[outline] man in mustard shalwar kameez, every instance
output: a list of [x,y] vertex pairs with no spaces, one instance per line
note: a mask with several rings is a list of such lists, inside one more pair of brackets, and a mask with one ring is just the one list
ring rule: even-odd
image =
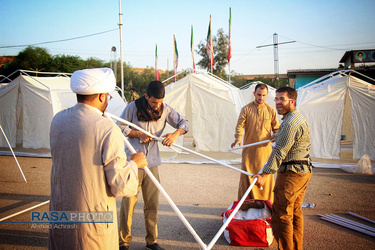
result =
[[[242,108],[238,120],[235,132],[235,140],[231,146],[233,148],[238,145],[241,145],[242,138],[244,133],[243,143],[244,145],[266,140],[270,139],[272,135],[276,133],[279,127],[279,122],[274,109],[264,101],[268,95],[268,89],[266,84],[258,84],[255,88],[254,94],[255,100]],[[242,150],[242,160],[241,169],[253,174],[257,174],[260,170],[267,160],[272,150],[270,143],[249,147]],[[262,191],[255,185],[246,199],[256,199],[269,200],[273,203],[273,197],[274,179],[273,175],[269,175]],[[240,200],[250,185],[253,180],[250,176],[241,173],[238,194],[238,200]]]

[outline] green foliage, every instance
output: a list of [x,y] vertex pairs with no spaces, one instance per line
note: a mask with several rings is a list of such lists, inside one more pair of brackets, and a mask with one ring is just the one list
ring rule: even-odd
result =
[[8,75],[19,69],[26,70],[31,70],[39,72],[53,72],[72,73],[77,70],[88,68],[93,68],[106,67],[104,61],[97,59],[91,57],[86,60],[81,59],[79,56],[63,55],[58,55],[52,56],[45,48],[30,46],[21,51],[15,58],[8,66],[7,68],[0,68],[0,74],[4,75]]
[[25,50],[21,51],[9,65],[6,69],[2,69],[1,74],[8,75],[18,69],[21,69],[37,71],[43,71],[49,69],[49,66],[52,60],[51,56],[45,48],[29,46]]
[[[227,59],[229,39],[228,35],[224,34],[224,30],[222,28],[217,31],[217,36],[213,36],[212,41],[213,39],[214,61],[214,65],[213,74],[214,74],[224,79],[228,78],[225,71],[225,67],[228,63]],[[207,53],[206,45],[207,41],[201,41],[198,45],[198,49],[196,52],[203,58],[197,63],[200,68],[206,69],[209,71],[211,70],[209,57]]]
[[231,76],[231,84],[239,88],[247,84],[249,82],[240,75],[236,75],[236,74]]
[[[289,82],[288,79],[278,79],[266,78],[262,76],[258,76],[260,77],[256,77],[250,82],[260,81],[266,84],[275,88],[283,87],[284,86],[288,86]],[[231,84],[239,88],[249,83],[249,81],[243,78],[242,75],[233,75]]]
[[105,67],[105,62],[102,60],[95,58],[91,57],[89,58],[85,61],[85,65],[84,68],[98,68]]
[[60,55],[56,55],[52,57],[51,63],[48,71],[55,72],[73,73],[76,69],[83,69],[85,66],[85,61],[78,56]]
[[[7,76],[19,69],[24,70],[31,70],[41,72],[50,72],[73,73],[74,71],[89,68],[111,67],[110,64],[98,59],[91,57],[86,60],[84,60],[78,56],[66,55],[57,55],[53,56],[44,48],[29,46],[18,54],[13,61],[6,67],[0,68],[0,75],[4,75]],[[124,95],[128,101],[130,98],[130,90],[133,86],[138,94],[143,95],[146,91],[148,84],[152,81],[156,80],[155,72],[155,68],[135,69],[128,63],[123,63],[124,77]],[[121,88],[121,63],[118,61],[114,70],[117,86]],[[173,75],[172,69],[171,71],[160,73],[160,82],[165,80]],[[185,71],[184,73],[177,76],[176,81],[187,75]],[[174,81],[174,77],[165,83],[166,85]]]

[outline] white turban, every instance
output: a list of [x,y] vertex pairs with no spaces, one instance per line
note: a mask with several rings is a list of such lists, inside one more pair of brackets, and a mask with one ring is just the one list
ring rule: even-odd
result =
[[83,95],[87,95],[112,92],[115,88],[116,82],[114,74],[112,70],[108,68],[95,68],[93,69],[87,69],[75,71],[71,77],[70,86],[73,92],[79,94]]

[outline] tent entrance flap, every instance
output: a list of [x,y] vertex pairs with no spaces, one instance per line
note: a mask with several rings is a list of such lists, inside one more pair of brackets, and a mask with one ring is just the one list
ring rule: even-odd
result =
[[351,108],[351,100],[349,95],[349,91],[347,91],[345,98],[344,111],[343,118],[343,122],[341,136],[341,141],[346,141],[348,142],[353,141],[353,127],[352,120],[351,115],[352,117]]
[[373,125],[375,118],[375,80],[370,78],[361,76],[360,73],[350,70],[341,70],[333,73],[319,79],[303,87],[298,89],[297,108],[306,118],[309,122],[311,133],[311,149],[310,154],[312,157],[328,159],[338,159],[340,154],[342,138],[346,141],[352,141],[353,145],[353,160],[359,159],[365,154],[369,155],[372,160],[375,160],[375,132]]

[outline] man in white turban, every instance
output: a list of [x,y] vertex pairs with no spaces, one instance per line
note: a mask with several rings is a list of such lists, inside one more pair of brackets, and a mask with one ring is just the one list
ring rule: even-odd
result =
[[109,93],[115,89],[115,78],[111,69],[104,68],[81,70],[74,72],[71,78],[71,90],[77,94],[77,104],[73,107],[59,112],[52,120],[50,134],[50,140],[52,160],[50,212],[57,211],[70,211],[79,213],[112,212],[113,223],[96,223],[96,222],[69,224],[69,226],[55,222],[50,224],[49,237],[49,249],[118,249],[118,234],[116,200],[116,196],[132,196],[136,194],[138,183],[138,167],[148,166],[146,159],[143,153],[133,154],[128,162],[124,149],[124,143],[121,131],[114,123],[103,115],[110,97]]

